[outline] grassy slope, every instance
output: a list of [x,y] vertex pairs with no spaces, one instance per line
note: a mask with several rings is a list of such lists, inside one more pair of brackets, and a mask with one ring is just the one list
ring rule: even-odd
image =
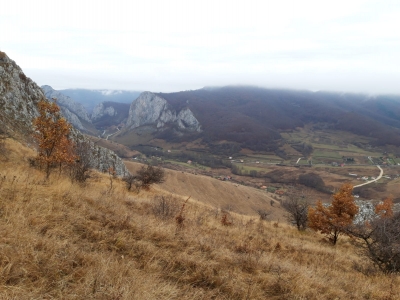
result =
[[192,201],[186,205],[184,213],[184,227],[178,230],[173,219],[162,219],[153,213],[151,198],[156,194],[161,194],[160,187],[134,194],[125,191],[121,182],[115,179],[113,192],[109,192],[109,178],[104,174],[93,173],[92,177],[85,186],[73,184],[66,177],[53,174],[49,182],[45,182],[42,173],[27,166],[26,158],[35,153],[15,142],[7,140],[7,160],[0,156],[0,299],[235,299],[400,299],[400,291],[393,288],[400,284],[400,277],[394,276],[390,277],[375,273],[367,275],[360,271],[369,267],[365,259],[358,257],[350,240],[342,238],[335,248],[321,241],[321,236],[311,232],[300,233],[285,224],[276,224],[238,215],[232,215],[233,226],[221,225],[221,213]]
[[[180,171],[170,170],[166,169],[166,181],[159,185],[159,189],[182,197],[189,196],[193,199],[211,207],[226,209],[230,209],[236,212],[249,215],[257,215],[257,210],[270,210],[274,214],[270,217],[274,220],[283,219],[283,212],[279,207],[279,203],[271,198],[266,192],[254,188],[236,184],[231,182],[218,180],[205,176],[186,173]],[[131,162],[125,162],[128,169],[133,173],[140,168],[142,164]],[[270,203],[272,199],[275,203],[272,208]]]

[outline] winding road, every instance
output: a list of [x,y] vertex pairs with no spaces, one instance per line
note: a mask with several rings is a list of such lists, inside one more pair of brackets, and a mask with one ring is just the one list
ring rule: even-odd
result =
[[380,169],[380,173],[379,175],[376,179],[369,181],[366,182],[358,185],[356,185],[352,188],[360,187],[371,183],[374,182],[378,181],[383,175],[383,169],[378,165],[376,166]]

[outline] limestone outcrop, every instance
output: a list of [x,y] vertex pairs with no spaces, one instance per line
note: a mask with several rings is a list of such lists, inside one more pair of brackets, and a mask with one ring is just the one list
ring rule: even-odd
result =
[[113,106],[106,106],[103,101],[102,103],[99,103],[93,110],[91,117],[92,120],[95,121],[105,116],[113,117],[117,115],[118,114],[116,110]]
[[[41,88],[33,81],[24,74],[20,67],[3,52],[0,51],[0,129],[12,137],[31,143],[33,130],[32,121],[39,115],[37,107],[38,102],[42,100],[48,101]],[[77,129],[73,129],[71,135],[73,139],[87,140],[91,146],[91,166],[101,171],[106,170],[110,167],[113,167],[118,175],[123,175],[127,173],[127,170],[121,159],[112,151],[96,145],[91,141]],[[80,109],[75,109],[75,116],[76,112]],[[81,116],[85,117],[83,113]]]
[[130,107],[129,114],[126,125],[127,129],[134,129],[141,126],[148,125],[153,125],[160,129],[164,127],[168,123],[177,125],[180,130],[194,132],[201,132],[201,126],[199,122],[195,117],[189,108],[184,108],[178,112],[171,108],[167,101],[161,97],[151,92],[143,92],[137,99],[133,101]]

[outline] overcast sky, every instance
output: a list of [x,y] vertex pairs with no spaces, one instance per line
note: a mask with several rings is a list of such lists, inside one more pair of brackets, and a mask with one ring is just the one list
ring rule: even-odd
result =
[[40,85],[49,84],[55,89],[76,88],[142,90],[170,92],[213,86],[240,84],[313,90],[347,91],[371,93],[400,93],[400,1],[383,0],[379,1],[337,0],[333,1],[283,0],[265,1],[203,0],[134,1],[54,0],[15,0],[0,2],[0,50],[5,52],[20,65],[26,74]]

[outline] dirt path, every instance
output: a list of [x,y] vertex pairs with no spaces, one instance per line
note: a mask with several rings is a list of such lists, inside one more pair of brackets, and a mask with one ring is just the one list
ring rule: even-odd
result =
[[357,185],[354,186],[354,188],[363,186],[377,181],[383,176],[383,169],[378,165],[376,166],[380,169],[380,173],[379,176],[375,179],[361,184]]

